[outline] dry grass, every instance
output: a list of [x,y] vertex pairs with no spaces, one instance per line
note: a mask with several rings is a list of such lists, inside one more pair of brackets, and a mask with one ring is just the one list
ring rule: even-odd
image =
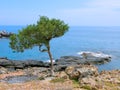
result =
[[43,80],[44,81],[34,81],[23,83],[16,84],[12,84],[2,83],[1,81],[0,86],[0,90],[73,90],[73,87],[71,82],[57,83],[51,83],[47,81]]
[[15,76],[24,75],[24,72],[22,71],[14,71],[16,72],[11,72],[7,74],[0,74],[0,79],[3,79],[10,76]]
[[[100,79],[101,77],[100,81],[99,79],[95,79],[99,81],[96,81],[97,84],[95,85],[99,85],[96,87],[98,87],[97,89],[91,86],[87,85],[86,85],[82,87],[81,86],[79,82],[77,81],[79,80],[73,80],[61,78],[54,78],[54,79],[50,81],[49,79],[41,80],[36,80],[23,83],[7,84],[9,83],[0,82],[0,90],[120,90],[120,72],[116,71],[115,74],[111,72],[108,72],[113,74],[108,74],[104,73],[99,76]],[[25,75],[24,74],[24,72],[22,71],[14,71],[16,72],[11,72],[7,74],[0,74],[0,79],[2,79],[6,77],[13,76]]]

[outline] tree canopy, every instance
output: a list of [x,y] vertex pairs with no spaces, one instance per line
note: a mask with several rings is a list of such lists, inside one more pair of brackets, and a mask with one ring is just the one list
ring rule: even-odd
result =
[[[49,18],[45,16],[41,16],[39,20],[38,20],[36,24],[33,24],[29,25],[21,30],[19,30],[18,34],[15,34],[10,37],[10,47],[14,50],[18,52],[22,52],[26,49],[33,48],[35,46],[39,46],[39,50],[43,52],[45,51],[48,52],[49,57],[51,61],[51,70],[53,74],[53,64],[52,55],[50,49],[50,41],[54,38],[56,38],[62,36],[68,31],[69,27],[68,25],[64,23],[64,21],[57,19],[54,18],[50,19]],[[43,46],[47,47],[44,49],[42,49],[42,45]]]

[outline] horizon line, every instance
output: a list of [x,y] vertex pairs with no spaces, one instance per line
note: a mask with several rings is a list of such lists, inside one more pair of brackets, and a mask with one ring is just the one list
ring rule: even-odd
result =
[[[103,25],[98,25],[100,26],[94,25],[96,26],[92,25],[68,25],[71,27],[120,27],[120,26],[115,25],[117,26],[113,25],[114,26],[109,25],[111,26],[105,25],[107,26]],[[31,25],[29,24],[27,25],[0,25],[1,26],[26,26]]]

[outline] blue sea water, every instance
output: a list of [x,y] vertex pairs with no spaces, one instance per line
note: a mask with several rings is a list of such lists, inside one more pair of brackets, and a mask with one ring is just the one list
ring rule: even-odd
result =
[[[63,36],[59,38],[56,38],[51,41],[51,50],[53,54],[54,59],[56,59],[62,56],[69,55],[77,55],[78,52],[84,51],[101,52],[105,53],[106,54],[112,55],[112,61],[108,63],[102,65],[98,65],[100,71],[101,70],[105,70],[120,69],[120,27],[70,27],[69,31]],[[48,54],[47,53],[43,53],[39,52],[38,47],[34,47],[33,49],[24,50],[26,51],[23,53],[13,53],[12,49],[9,46],[9,39],[3,38],[5,39],[0,39],[0,57],[6,57],[13,60],[24,60],[28,59],[41,60],[45,61],[49,60]],[[5,30],[8,32],[12,32],[17,33],[18,31],[19,30],[23,28],[25,26],[0,26],[0,30]]]

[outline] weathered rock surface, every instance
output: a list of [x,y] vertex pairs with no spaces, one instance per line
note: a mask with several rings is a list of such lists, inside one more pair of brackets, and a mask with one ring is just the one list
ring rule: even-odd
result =
[[106,54],[104,54],[100,52],[89,52],[85,51],[87,52],[81,52],[77,54],[80,54],[81,57],[87,60],[96,61],[103,61],[103,60],[107,62],[111,60],[111,56]]
[[[60,71],[65,70],[66,67],[71,66],[83,64],[103,64],[110,61],[111,59],[111,57],[107,55],[102,55],[102,56],[97,54],[97,56],[100,56],[98,57],[94,56],[93,58],[93,56],[91,57],[92,56],[88,57],[87,55],[87,58],[85,58],[77,56],[64,56],[59,59],[57,59],[54,63],[55,71]],[[0,58],[0,66],[8,68],[12,70],[15,69],[23,69],[29,67],[50,67],[50,63],[48,62],[39,61],[35,60],[27,60],[23,61],[19,60],[9,60],[5,57],[6,58]]]
[[[107,71],[103,71],[99,73],[98,72],[97,67],[96,67],[93,65],[82,65],[84,64],[80,65],[68,66],[65,70],[61,71],[54,72],[56,77],[51,77],[55,80],[57,78],[57,80],[61,80],[62,77],[62,80],[67,81],[71,81],[72,84],[72,80],[77,80],[79,86],[80,87],[74,90],[76,90],[80,89],[81,90],[88,90],[86,89],[93,90],[119,90],[120,88],[120,70]],[[37,80],[38,82],[38,79],[41,80],[45,79],[50,77],[51,79],[50,74],[50,68],[42,67],[30,67],[22,69],[17,69],[13,72],[7,71],[7,69],[2,67],[0,69],[1,70],[0,79],[0,84],[1,82],[14,83],[18,83],[25,82],[31,80]]]
[[[91,55],[89,58],[78,57],[74,56],[64,56],[59,59],[58,58],[54,64],[55,72],[56,70],[55,75],[56,77],[53,78],[61,78],[67,81],[72,79],[74,80],[78,80],[79,87],[84,89],[85,90],[86,88],[90,90],[120,90],[120,70],[107,71],[103,71],[99,73],[98,72],[97,67],[96,67],[93,65],[90,64],[101,64],[110,61],[110,58],[109,60],[104,58],[99,58],[95,59],[96,57],[92,59],[90,59]],[[32,60],[23,61],[9,60],[5,57],[6,58],[0,58],[0,82],[17,83],[18,83],[31,80],[37,79],[42,80],[48,77],[50,77],[50,63],[40,61]],[[13,69],[15,70],[11,72],[10,68]]]
[[8,73],[8,70],[6,68],[2,67],[0,67],[0,74],[4,74]]
[[94,88],[96,89],[94,90],[120,90],[120,86],[119,88],[120,84],[120,70],[114,70],[112,71],[103,71],[96,76],[93,75],[93,76],[84,77],[79,79],[80,85],[83,87],[87,86],[87,87],[91,88],[91,90]]
[[103,64],[107,62],[111,61],[111,57],[107,55],[103,55],[105,56],[96,57],[98,56],[87,56],[84,58],[85,57],[71,56],[64,56],[59,59],[56,60],[56,64],[61,64],[63,65],[72,64],[70,65],[74,64],[72,65],[77,64],[89,64],[87,63],[92,64]]
[[63,70],[68,66],[76,65],[83,64],[103,64],[107,62],[111,61],[111,57],[108,55],[104,55],[100,56],[99,54],[99,57],[95,56],[88,57],[87,55],[87,58],[76,56],[64,56],[59,59],[58,58],[55,62],[56,70]]
[[7,68],[19,69],[23,69],[29,67],[49,67],[49,64],[47,63],[41,62],[43,61],[31,60],[22,61],[18,60],[9,60],[6,58],[0,58],[0,66]]
[[33,75],[37,76],[41,78],[41,77],[44,78],[48,76],[50,76],[50,69],[45,67],[30,67],[32,68],[28,68],[24,69],[24,73],[27,75]]
[[13,33],[9,32],[11,33],[9,33],[5,31],[0,31],[0,38],[6,37],[10,37]]
[[100,58],[107,58],[112,56],[105,54],[104,54],[101,52],[92,52],[88,51],[84,51],[82,52],[78,52],[79,55],[85,56],[89,58],[99,57]]
[[98,71],[97,67],[96,67],[92,65],[78,65],[76,66],[68,66],[65,70],[65,71],[67,74],[67,76],[68,74],[70,78],[73,79],[79,79],[85,77],[96,75],[98,75]]
[[8,77],[4,79],[0,80],[0,82],[4,81],[2,82],[13,83],[21,83],[33,80],[38,79],[38,77],[33,75],[23,75],[19,76],[14,76]]

